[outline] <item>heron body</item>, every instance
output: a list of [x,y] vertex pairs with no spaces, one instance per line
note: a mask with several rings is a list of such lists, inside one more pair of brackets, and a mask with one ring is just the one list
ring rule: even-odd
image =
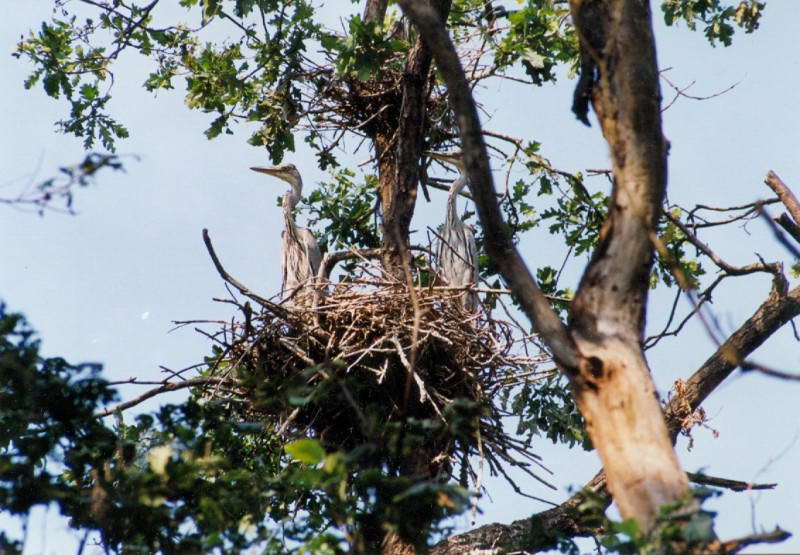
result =
[[310,230],[296,225],[292,211],[300,201],[302,190],[302,178],[293,163],[277,167],[252,167],[251,170],[274,176],[289,183],[292,187],[284,194],[282,205],[284,224],[282,235],[281,257],[282,271],[282,296],[291,298],[296,296],[299,289],[314,285],[322,259],[321,251],[314,236]]
[[[460,219],[457,210],[457,196],[468,184],[460,154],[448,154],[428,153],[432,158],[457,166],[460,174],[450,187],[448,195],[445,221],[439,232],[439,238],[436,248],[437,268],[440,275],[451,287],[467,287],[477,284],[478,276],[477,250],[473,230]],[[473,291],[465,291],[460,298],[461,305],[470,312],[478,308],[478,295]]]

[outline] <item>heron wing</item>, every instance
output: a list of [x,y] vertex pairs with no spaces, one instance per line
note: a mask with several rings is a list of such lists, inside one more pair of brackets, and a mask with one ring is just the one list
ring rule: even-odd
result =
[[468,226],[465,226],[465,236],[467,244],[467,259],[472,267],[472,282],[477,283],[479,278],[478,267],[478,258],[477,249],[474,232],[472,228]]
[[285,229],[281,233],[281,295],[284,295],[287,289],[287,278],[289,261],[288,256],[287,236]]
[[304,228],[300,228],[299,231],[300,239],[303,243],[308,257],[308,263],[312,274],[312,278],[317,276],[318,274],[322,259],[322,255],[317,241],[312,232],[308,229]]

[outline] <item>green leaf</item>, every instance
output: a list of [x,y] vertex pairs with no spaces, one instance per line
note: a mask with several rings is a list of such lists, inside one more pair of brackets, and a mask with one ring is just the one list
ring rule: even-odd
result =
[[317,440],[309,439],[300,439],[287,444],[284,449],[292,458],[302,463],[309,465],[314,465],[322,461],[325,456],[325,451]]

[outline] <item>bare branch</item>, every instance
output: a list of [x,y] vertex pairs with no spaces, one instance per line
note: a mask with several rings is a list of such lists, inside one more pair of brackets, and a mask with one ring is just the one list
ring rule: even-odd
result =
[[242,294],[255,301],[275,314],[282,317],[286,317],[287,311],[283,308],[274,303],[255,294],[228,273],[221,264],[212,245],[207,229],[203,229],[202,232],[204,242],[211,258],[218,272],[222,279],[233,286]]
[[722,478],[714,477],[696,473],[687,473],[689,480],[695,483],[728,489],[738,492],[750,490],[760,490],[773,489],[778,485],[774,483],[764,484],[760,484],[740,481]]
[[114,407],[107,409],[95,414],[96,419],[108,416],[112,414],[126,410],[162,393],[170,392],[193,387],[197,387],[208,384],[217,384],[222,383],[225,379],[214,377],[200,377],[178,382],[168,382],[158,387],[149,390],[137,397],[133,399],[119,404]]
[[790,533],[777,527],[774,531],[770,532],[755,534],[736,539],[723,541],[718,540],[708,545],[707,549],[709,553],[723,553],[730,554],[737,553],[748,546],[761,543],[779,543],[791,537]]
[[[781,327],[800,313],[800,285],[786,293],[786,283],[776,278],[771,293],[754,314],[731,335],[703,365],[686,381],[686,398],[692,410],[696,409],[721,382],[726,378],[757,348]],[[671,436],[675,440],[680,428],[679,403],[674,398],[665,409]]]
[[777,174],[770,170],[765,179],[765,183],[773,190],[792,216],[796,224],[800,225],[800,202],[793,193]]
[[764,264],[766,263],[755,263],[740,267],[733,266],[723,260],[694,234],[688,228],[685,224],[667,212],[663,212],[666,218],[683,232],[689,242],[709,258],[721,269],[728,274],[736,276],[749,274],[757,272],[765,272],[773,274],[780,273],[781,269],[780,264],[776,263]]
[[331,273],[336,264],[342,261],[350,259],[369,258],[379,258],[382,252],[381,248],[374,248],[372,249],[352,249],[344,251],[329,252],[325,254],[318,273],[318,277],[325,279],[329,279]]
[[742,371],[758,371],[766,375],[782,379],[791,380],[800,380],[800,374],[790,373],[783,371],[774,369],[751,361],[745,361],[740,364]]
[[800,250],[788,240],[775,222],[761,206],[759,212],[765,222],[771,230],[776,240],[783,246],[796,258],[800,258]]
[[800,244],[800,228],[791,218],[788,214],[783,213],[773,220],[784,229],[788,233]]

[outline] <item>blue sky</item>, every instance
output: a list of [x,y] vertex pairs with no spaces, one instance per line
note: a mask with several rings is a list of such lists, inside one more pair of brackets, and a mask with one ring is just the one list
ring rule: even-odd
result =
[[[175,369],[197,362],[210,350],[206,339],[188,329],[171,332],[173,320],[226,318],[230,310],[210,299],[227,295],[203,247],[200,230],[207,227],[223,263],[232,274],[266,297],[279,291],[280,213],[276,203],[284,184],[249,171],[248,166],[268,163],[264,152],[244,144],[250,129],[209,141],[201,134],[212,118],[186,109],[180,91],[149,94],[141,87],[150,66],[135,57],[123,57],[118,67],[111,110],[132,133],[119,147],[128,168],[125,174],[101,174],[99,184],[76,194],[77,217],[49,213],[45,218],[0,206],[0,242],[4,260],[0,274],[0,294],[13,310],[23,311],[44,339],[44,352],[74,361],[102,361],[109,379],[160,378],[160,364]],[[762,178],[772,168],[800,194],[800,113],[796,105],[800,61],[795,44],[796,11],[789,2],[769,4],[761,28],[753,35],[737,34],[732,48],[710,47],[700,32],[663,28],[656,12],[659,62],[671,80],[698,95],[709,95],[738,83],[731,92],[703,102],[681,99],[664,114],[665,132],[671,142],[669,199],[685,206],[701,203],[724,206],[746,203],[769,195]],[[704,405],[719,438],[699,429],[692,452],[680,441],[677,450],[686,469],[736,479],[779,483],[777,490],[761,493],[727,493],[712,504],[720,513],[716,528],[722,538],[746,535],[755,527],[781,527],[800,534],[800,482],[796,470],[800,461],[800,386],[753,374],[733,375]],[[74,164],[83,157],[79,140],[56,133],[52,123],[66,115],[66,105],[46,97],[39,88],[26,92],[21,85],[30,67],[8,55],[0,57],[3,79],[0,89],[1,163],[0,197],[12,197],[27,185],[53,176],[60,165]],[[487,128],[542,142],[542,154],[558,167],[570,171],[609,167],[607,150],[597,127],[585,128],[568,112],[574,82],[563,78],[556,86],[533,88],[505,83],[480,88]],[[715,349],[702,327],[690,324],[681,337],[664,342],[648,353],[654,377],[663,396],[676,378],[687,378]],[[745,228],[731,227],[702,237],[731,264],[746,264],[763,258],[791,263],[790,256],[772,241],[762,222],[752,222]],[[527,483],[531,493],[558,502],[600,468],[595,454],[571,451],[542,440],[539,449],[561,490],[556,494]],[[740,325],[769,292],[769,278],[755,276],[730,280],[718,290],[712,309],[727,332]],[[501,481],[492,478],[479,522],[509,522],[547,507],[517,496]],[[0,23],[0,39],[9,55],[17,39],[50,15],[50,2],[17,2]],[[52,513],[35,521],[28,540],[27,553],[63,553],[73,537]],[[800,350],[787,327],[752,356],[755,360],[790,371],[800,369]],[[556,265],[565,252],[543,233],[535,233],[520,246],[530,266]],[[325,177],[298,139],[298,154],[286,158],[301,167],[308,190]],[[417,227],[438,223],[443,213],[443,195],[435,191],[432,205],[421,200],[415,220]],[[661,327],[673,296],[656,289],[647,317],[653,330]],[[585,261],[569,263],[564,282],[575,287]],[[353,169],[370,155],[364,150],[345,157]],[[800,552],[800,539],[793,538],[778,550]],[[602,177],[587,181],[593,191],[608,187]],[[336,2],[328,2],[327,12],[335,22]],[[776,552],[769,545],[749,551]]]

